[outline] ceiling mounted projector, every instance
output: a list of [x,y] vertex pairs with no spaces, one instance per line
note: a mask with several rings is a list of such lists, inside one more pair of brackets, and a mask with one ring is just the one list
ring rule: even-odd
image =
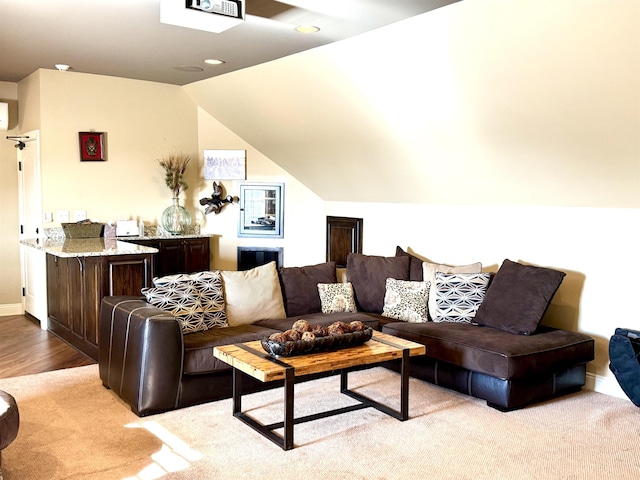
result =
[[244,22],[245,14],[245,0],[160,0],[160,22],[166,24],[216,33],[220,33]]
[[243,18],[243,1],[225,0],[187,0],[187,8],[191,8],[196,10],[200,10],[206,12],[236,18]]

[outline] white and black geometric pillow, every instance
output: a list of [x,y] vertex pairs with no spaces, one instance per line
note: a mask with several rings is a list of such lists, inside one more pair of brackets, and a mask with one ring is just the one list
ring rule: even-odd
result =
[[[198,298],[195,304],[195,310],[186,315],[180,314],[181,325],[185,333],[207,330],[211,328],[228,326],[225,307],[224,292],[220,271],[204,271],[191,274],[178,274],[152,279],[157,288],[161,292],[182,292],[184,288],[190,289],[191,294]],[[162,299],[162,294],[154,292],[153,296],[156,302],[165,304],[167,299]],[[143,293],[146,297],[144,289]]]
[[203,316],[201,312],[200,296],[189,282],[176,282],[174,283],[168,283],[157,287],[147,288],[143,288],[141,291],[151,305],[166,311],[175,316],[179,322],[183,333],[193,332],[208,329],[203,321]]
[[435,288],[436,294],[435,303],[436,307],[433,322],[444,322],[473,323],[473,319],[486,294],[490,276],[489,273],[450,273],[436,272],[435,279]]
[[422,281],[407,281],[388,278],[386,281],[386,288],[382,316],[413,323],[422,323],[428,321],[428,300],[429,296],[430,282]]
[[193,286],[200,295],[201,310],[204,317],[203,321],[208,328],[223,327],[228,326],[227,321],[225,305],[224,291],[221,274],[217,272],[205,272],[210,275],[194,275],[192,282]]

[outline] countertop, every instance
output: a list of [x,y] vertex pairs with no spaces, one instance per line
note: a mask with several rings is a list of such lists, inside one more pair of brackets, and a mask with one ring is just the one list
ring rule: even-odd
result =
[[68,239],[39,238],[22,240],[19,242],[23,245],[41,250],[49,254],[60,257],[79,257],[138,254],[150,254],[157,253],[158,249],[130,243],[114,238],[102,238]]

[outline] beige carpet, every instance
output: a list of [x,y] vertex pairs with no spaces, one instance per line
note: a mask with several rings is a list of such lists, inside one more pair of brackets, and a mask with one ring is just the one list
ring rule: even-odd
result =
[[[295,449],[285,452],[231,416],[231,400],[226,400],[140,419],[109,391],[101,386],[96,365],[48,373],[0,380],[0,388],[16,396],[21,415],[21,428],[17,439],[1,454],[5,480],[103,479],[409,479],[640,479],[640,410],[629,401],[587,391],[510,413],[500,413],[478,400],[411,379],[410,421],[400,422],[371,408],[295,426]],[[339,378],[333,377],[296,386],[297,416],[354,402],[338,392]],[[397,402],[399,375],[379,367],[367,371],[350,374],[350,385],[363,393],[391,402]],[[244,407],[262,421],[280,421],[283,409],[281,389],[245,396]]]

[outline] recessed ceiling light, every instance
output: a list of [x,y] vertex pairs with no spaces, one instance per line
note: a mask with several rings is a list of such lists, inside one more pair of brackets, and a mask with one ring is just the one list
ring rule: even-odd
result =
[[222,60],[216,59],[208,59],[204,61],[206,64],[213,65],[218,65],[226,63]]
[[308,25],[302,25],[304,26],[299,26],[295,28],[295,30],[301,33],[315,33],[321,30],[320,29],[320,28],[316,26]]
[[67,71],[71,68],[69,65],[63,64],[54,64],[55,68],[59,71]]
[[202,72],[204,69],[200,67],[194,66],[177,66],[172,69],[184,72]]

